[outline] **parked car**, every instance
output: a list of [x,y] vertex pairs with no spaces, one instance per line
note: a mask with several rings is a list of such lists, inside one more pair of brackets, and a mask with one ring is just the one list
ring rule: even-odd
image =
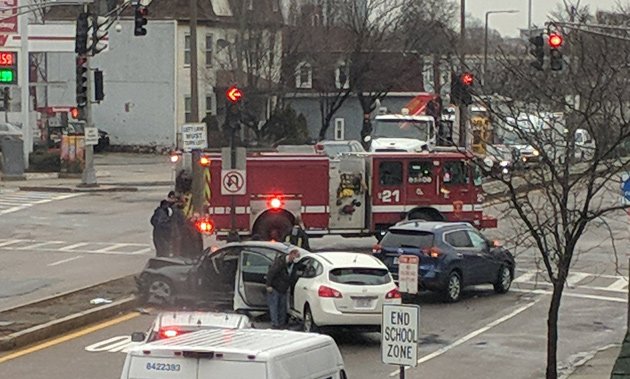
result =
[[158,257],[150,258],[146,266],[136,279],[140,295],[149,303],[168,304],[191,302],[200,305],[206,304],[236,311],[255,312],[267,312],[267,297],[265,279],[269,266],[278,255],[285,254],[296,247],[303,256],[311,253],[295,246],[277,242],[255,241],[246,241],[227,244],[218,250],[206,249],[205,253],[197,260],[193,260],[179,257]]
[[131,337],[133,342],[140,342],[147,343],[162,339],[172,338],[184,334],[207,329],[241,329],[250,328],[252,324],[249,318],[245,315],[232,313],[214,312],[173,311],[159,313],[147,332],[134,332]]
[[342,141],[324,140],[326,141],[321,141],[316,144],[315,147],[316,152],[327,155],[331,158],[334,158],[340,154],[344,153],[361,152],[365,152],[365,150],[361,144],[361,143],[355,140],[340,140]]
[[302,322],[304,331],[308,332],[317,331],[320,327],[333,326],[356,327],[371,330],[380,331],[383,304],[401,304],[401,295],[386,266],[373,256],[361,253],[341,252],[319,252],[302,257],[297,263],[299,276],[290,303],[290,314]]
[[508,291],[514,278],[515,262],[511,253],[506,249],[490,241],[471,225],[466,223],[432,222],[404,221],[390,228],[381,241],[374,249],[374,255],[384,262],[396,280],[398,279],[398,260],[400,255],[408,254],[418,256],[420,260],[419,276],[418,280],[420,288],[443,293],[447,301],[455,302],[460,299],[462,288],[469,285],[492,284],[497,293],[504,293]]
[[489,168],[491,175],[496,176],[509,174],[513,169],[515,165],[516,153],[511,149],[505,145],[498,144],[492,145],[488,144],[486,147],[486,153],[483,159],[484,165]]

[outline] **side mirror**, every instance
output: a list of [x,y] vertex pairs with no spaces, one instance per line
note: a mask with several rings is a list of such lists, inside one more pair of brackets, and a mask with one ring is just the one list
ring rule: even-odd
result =
[[131,336],[131,341],[134,342],[143,342],[146,338],[146,334],[143,332],[133,332]]
[[365,141],[363,142],[370,142],[371,140],[371,136],[367,135],[369,136],[365,136],[363,140]]

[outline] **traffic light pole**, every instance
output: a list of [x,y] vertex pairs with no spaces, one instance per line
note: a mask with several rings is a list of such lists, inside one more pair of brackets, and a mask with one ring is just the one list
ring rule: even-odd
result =
[[[85,166],[82,175],[82,181],[80,185],[82,187],[98,187],[96,173],[94,166],[94,156],[93,145],[89,145],[85,144]],[[86,111],[86,127],[93,127],[92,106],[91,96],[93,85],[89,54],[86,54],[87,70],[87,80],[86,84],[87,90],[87,99],[85,111]],[[84,12],[89,13],[89,8],[88,4],[84,4]]]
[[[464,72],[466,68],[465,65],[465,53],[464,48],[466,44],[465,9],[465,0],[461,0],[460,3],[460,50],[460,72]],[[467,113],[468,107],[460,101],[459,108],[459,140],[458,146],[464,148],[464,150],[468,150],[467,141],[466,125],[467,123]]]

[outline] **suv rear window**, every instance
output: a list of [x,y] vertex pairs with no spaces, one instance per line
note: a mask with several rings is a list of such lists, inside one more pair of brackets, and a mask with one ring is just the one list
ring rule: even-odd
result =
[[433,246],[434,234],[430,232],[404,231],[395,230],[390,230],[383,238],[380,244],[381,246],[389,248],[418,248],[422,249],[431,247]]
[[391,278],[388,270],[384,269],[368,268],[338,268],[330,271],[329,278],[332,282],[353,285],[381,285],[391,282]]

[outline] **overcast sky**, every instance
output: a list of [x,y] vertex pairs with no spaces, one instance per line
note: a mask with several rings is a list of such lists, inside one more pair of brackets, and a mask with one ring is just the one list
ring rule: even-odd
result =
[[[466,13],[471,14],[484,22],[486,11],[503,10],[518,10],[520,13],[512,14],[491,14],[489,17],[489,27],[497,30],[505,37],[518,35],[518,29],[527,27],[528,13],[528,0],[466,0]],[[548,15],[552,12],[556,10],[558,6],[563,4],[562,0],[532,0],[532,24],[542,26],[548,19]],[[588,5],[592,12],[599,10],[614,10],[620,0],[580,0],[580,6]],[[626,5],[626,0],[621,2]],[[571,0],[574,3],[578,0]]]

